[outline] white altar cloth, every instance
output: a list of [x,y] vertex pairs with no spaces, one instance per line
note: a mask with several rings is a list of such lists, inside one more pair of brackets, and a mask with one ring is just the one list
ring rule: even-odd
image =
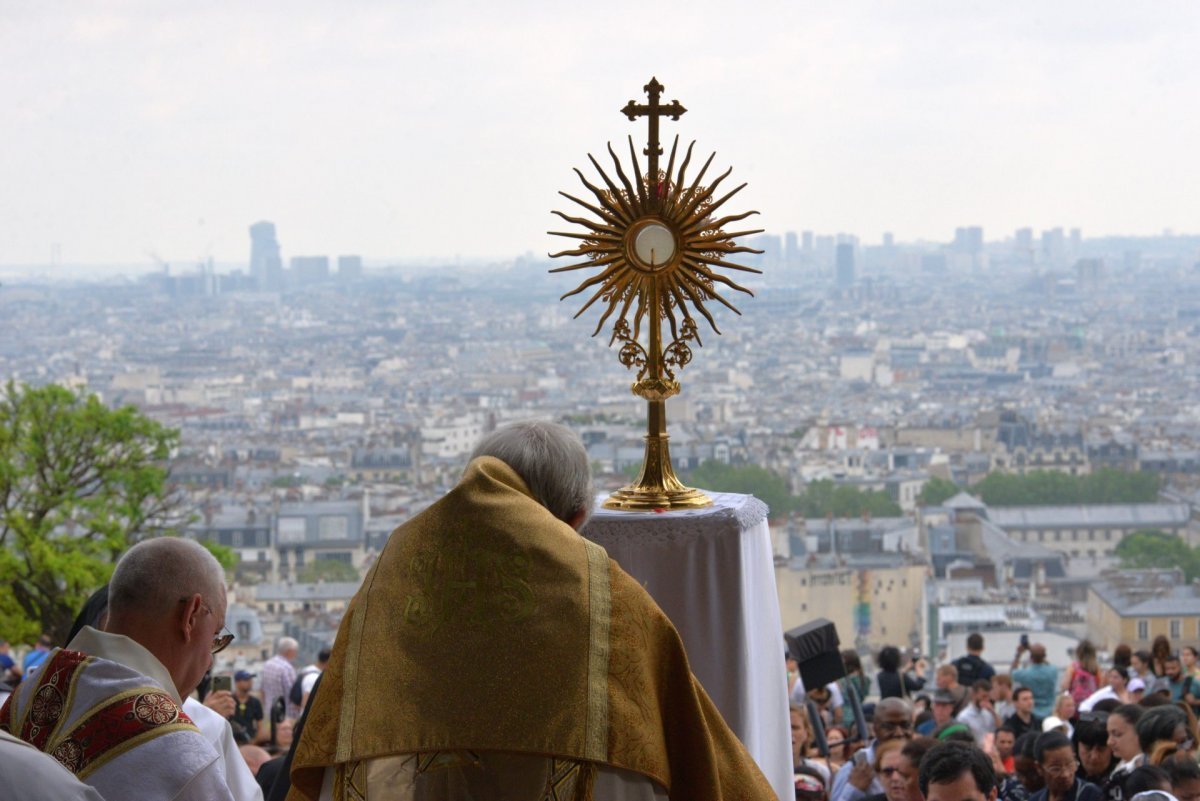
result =
[[642,583],[680,632],[692,669],[736,735],[740,738],[782,800],[794,798],[794,787],[783,636],[765,504],[750,495],[707,492],[714,504],[704,509],[655,513],[604,510],[598,498],[595,513],[581,533],[601,546],[628,573]]

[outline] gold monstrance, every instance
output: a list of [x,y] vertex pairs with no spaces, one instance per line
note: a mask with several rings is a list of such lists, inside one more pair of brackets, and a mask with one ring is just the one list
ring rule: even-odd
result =
[[[676,99],[666,106],[659,103],[663,87],[654,77],[644,88],[649,104],[630,102],[620,111],[632,121],[643,115],[648,118],[647,170],[642,174],[631,136],[629,142],[633,179],[628,177],[610,143],[608,151],[621,186],[617,186],[590,153],[588,157],[608,189],[591,184],[578,169],[574,171],[599,204],[594,205],[564,192],[559,193],[596,216],[590,219],[552,212],[565,220],[583,227],[583,232],[548,232],[580,241],[577,248],[549,255],[585,258],[583,262],[550,270],[555,273],[588,268],[601,270],[560,299],[598,287],[574,317],[578,317],[598,300],[608,303],[593,333],[594,337],[620,307],[613,323],[610,344],[622,342],[617,359],[628,368],[639,368],[631,391],[648,402],[648,431],[642,470],[634,482],[611,495],[604,508],[627,510],[700,508],[712,503],[703,492],[684,486],[675,475],[669,453],[664,401],[681,390],[674,373],[692,360],[689,342],[702,346],[692,310],[701,314],[715,333],[721,333],[704,303],[715,300],[741,315],[715,288],[718,283],[751,296],[753,292],[715,271],[715,267],[754,273],[762,271],[725,260],[730,254],[763,252],[734,243],[735,237],[759,233],[762,229],[726,233],[722,227],[755,215],[756,210],[714,219],[715,212],[744,187],[745,183],[714,200],[716,191],[731,169],[706,186],[701,183],[716,153],[711,154],[689,185],[686,180],[695,141],[689,146],[676,174],[674,170],[679,139],[675,138],[665,173],[659,169],[659,118],[666,115],[677,121],[686,110]],[[639,343],[643,318],[647,319],[648,343]],[[671,340],[664,348],[662,321],[669,323]]]

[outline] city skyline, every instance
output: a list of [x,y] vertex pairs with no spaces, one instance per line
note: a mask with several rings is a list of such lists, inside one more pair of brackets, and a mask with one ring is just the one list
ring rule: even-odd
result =
[[720,4],[666,4],[647,25],[627,22],[645,9],[628,3],[543,14],[533,2],[497,9],[460,3],[415,10],[370,3],[333,14],[318,3],[243,8],[229,4],[163,14],[156,5],[135,2],[80,5],[68,16],[41,8],[7,8],[0,16],[0,68],[7,76],[0,94],[10,111],[0,161],[7,179],[0,193],[0,265],[111,264],[155,266],[153,253],[174,264],[248,261],[247,224],[273,220],[286,255],[356,253],[368,260],[468,261],[550,251],[557,190],[573,191],[587,155],[646,133],[617,112],[653,74],[690,110],[677,122],[664,123],[663,134],[717,153],[713,168],[731,167],[767,231],[852,232],[871,244],[890,231],[898,241],[951,241],[958,226],[982,226],[986,233],[1080,227],[1086,236],[1196,233],[1199,121],[1185,113],[1200,58],[1190,45],[1200,8],[1168,1],[1137,9],[1114,3],[1008,4],[1004,8],[968,10],[931,2],[890,6],[859,3],[824,11],[771,2],[732,15]]

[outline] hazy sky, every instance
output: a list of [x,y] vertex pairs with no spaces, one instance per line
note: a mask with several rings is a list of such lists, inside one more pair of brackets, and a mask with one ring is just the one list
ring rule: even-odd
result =
[[181,264],[209,254],[221,262],[248,258],[248,224],[264,218],[276,222],[284,255],[358,253],[369,259],[502,257],[560,246],[543,232],[559,226],[549,210],[568,207],[556,190],[579,187],[571,169],[631,133],[642,143],[646,124],[630,124],[618,111],[654,74],[689,110],[679,123],[664,122],[664,135],[677,133],[749,185],[734,204],[759,209],[768,230],[849,231],[871,243],[890,230],[900,239],[949,240],[956,225],[982,224],[991,240],[1020,227],[1081,226],[1085,234],[1197,232],[1200,208],[1200,2],[1174,2],[966,2],[530,2],[137,2],[0,0],[0,264],[47,263],[57,242],[64,262],[150,263],[149,251]]

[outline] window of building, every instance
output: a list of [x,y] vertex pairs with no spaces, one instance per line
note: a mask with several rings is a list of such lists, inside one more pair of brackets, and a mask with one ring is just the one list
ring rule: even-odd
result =
[[347,516],[323,516],[318,519],[318,536],[320,540],[330,541],[331,540],[344,540],[348,537],[349,522]]
[[1176,640],[1182,638],[1182,620],[1178,619],[1171,619],[1169,622],[1169,637]]
[[305,542],[306,534],[306,520],[302,517],[281,517],[278,522],[278,536],[279,544],[299,544]]
[[1146,620],[1139,620],[1137,623],[1137,639],[1142,641],[1149,640],[1149,622]]

